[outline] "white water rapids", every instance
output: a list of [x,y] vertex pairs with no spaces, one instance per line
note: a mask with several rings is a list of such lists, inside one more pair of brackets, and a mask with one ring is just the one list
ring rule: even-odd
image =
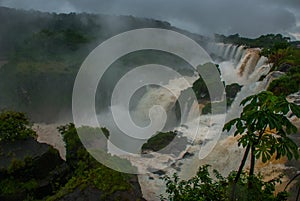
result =
[[[184,125],[175,128],[173,129],[181,132],[181,137],[186,137],[188,141],[187,145],[178,155],[172,154],[151,153],[153,157],[143,158],[136,157],[133,155],[128,155],[124,158],[130,159],[131,163],[143,172],[147,171],[149,167],[156,170],[163,170],[166,174],[171,175],[176,172],[181,178],[186,179],[195,175],[200,165],[209,164],[220,172],[225,176],[232,170],[236,170],[240,162],[243,149],[238,147],[235,139],[227,134],[223,134],[214,149],[208,156],[203,159],[199,159],[199,152],[202,146],[208,143],[217,136],[219,131],[223,126],[222,120],[226,115],[226,121],[238,116],[241,110],[239,106],[240,101],[244,98],[265,89],[273,78],[272,74],[268,75],[263,81],[258,81],[262,75],[267,75],[271,66],[266,64],[267,58],[259,56],[259,49],[254,48],[248,49],[242,46],[213,43],[206,46],[206,51],[213,56],[216,64],[218,62],[222,80],[228,85],[234,83],[244,85],[226,114],[213,115],[201,115],[196,118],[192,111],[187,115],[188,117]],[[137,107],[139,119],[141,119],[148,115],[148,111],[153,105],[158,104],[162,106],[166,111],[175,106],[177,96],[188,87],[181,77],[169,81],[169,82],[166,86],[176,93],[170,94],[166,90],[159,88],[150,88],[141,99]],[[159,195],[164,193],[165,189],[165,185],[161,178],[163,176],[155,172],[142,175],[138,175],[144,198],[152,201],[159,200]],[[274,164],[264,171],[280,170],[284,168],[284,164]],[[105,113],[101,114],[104,125],[109,127],[110,122],[104,122],[110,118],[107,118]],[[195,110],[202,109],[196,102],[191,106]],[[55,145],[63,156],[65,152],[60,145]],[[193,83],[198,77],[188,77],[189,83]],[[199,130],[195,126],[196,122],[200,122]],[[190,157],[182,157],[188,153]],[[42,124],[39,129],[42,129]],[[112,149],[112,147],[107,148]]]
[[[147,159],[145,167],[145,158],[141,161],[131,158],[132,163],[139,168],[147,167],[148,164],[154,169],[164,169],[167,175],[171,175],[176,172],[182,179],[187,179],[195,175],[200,165],[209,164],[214,168],[220,171],[223,175],[227,175],[231,171],[237,169],[240,161],[243,149],[237,146],[236,139],[222,135],[221,139],[210,154],[205,159],[200,159],[199,156],[203,150],[203,145],[208,143],[219,134],[218,133],[223,126],[222,120],[225,115],[227,121],[239,115],[241,109],[239,106],[240,101],[244,98],[265,89],[271,79],[269,78],[262,81],[258,81],[262,75],[267,75],[271,67],[266,63],[267,59],[259,56],[260,49],[246,49],[242,46],[219,44],[209,44],[206,50],[210,53],[214,53],[217,58],[216,61],[219,65],[222,80],[228,85],[233,83],[237,83],[243,86],[232,105],[227,114],[211,115],[202,115],[195,119],[189,118],[185,125],[174,129],[182,132],[182,136],[187,137],[189,141],[194,141],[186,147],[179,156],[166,155],[154,153],[156,157]],[[145,175],[139,175],[139,179],[145,200],[159,200],[159,195],[164,193],[165,185],[161,179],[161,175],[154,173],[149,173]],[[159,97],[165,95],[158,90],[149,92],[148,97]],[[173,81],[173,87],[180,86],[179,81]],[[188,152],[191,157],[187,158],[183,158],[184,154]],[[196,122],[201,122],[198,131]],[[166,100],[171,104],[175,100]],[[199,106],[194,104],[193,106],[196,110]],[[163,105],[169,105],[164,102]],[[207,134],[209,130],[209,136]]]

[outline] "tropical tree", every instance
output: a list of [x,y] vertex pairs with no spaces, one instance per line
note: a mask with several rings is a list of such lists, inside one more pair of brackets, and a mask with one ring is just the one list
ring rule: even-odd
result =
[[294,141],[288,137],[288,135],[297,132],[297,129],[286,116],[291,111],[298,117],[300,117],[300,108],[296,104],[288,102],[284,96],[276,96],[271,92],[263,91],[261,93],[247,97],[240,103],[244,107],[240,117],[234,119],[225,124],[223,130],[230,131],[234,125],[236,129],[233,136],[239,136],[238,145],[241,145],[246,148],[232,187],[231,200],[235,200],[235,195],[236,185],[241,175],[249,154],[250,154],[250,169],[249,174],[248,187],[251,188],[251,178],[254,174],[255,160],[261,158],[263,162],[267,162],[274,154],[277,160],[285,155],[290,161],[290,159],[299,157],[298,148]]

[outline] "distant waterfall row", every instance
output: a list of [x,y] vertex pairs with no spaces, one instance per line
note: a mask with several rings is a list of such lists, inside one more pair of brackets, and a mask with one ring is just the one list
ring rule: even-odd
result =
[[238,64],[241,59],[245,54],[246,53],[246,49],[244,46],[240,46],[231,44],[215,43],[209,43],[207,46],[206,50],[207,50],[209,54],[217,60],[231,60],[235,63]]
[[206,51],[210,54],[214,61],[220,65],[221,73],[224,80],[228,84],[236,82],[243,85],[247,83],[247,81],[252,73],[262,67],[266,65],[267,61],[267,58],[263,56],[260,56],[260,48],[247,48],[244,46],[240,46],[231,44],[215,43],[209,43],[206,47]]

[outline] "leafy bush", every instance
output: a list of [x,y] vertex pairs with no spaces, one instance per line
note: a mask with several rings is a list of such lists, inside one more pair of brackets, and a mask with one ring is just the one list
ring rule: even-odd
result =
[[[166,183],[167,191],[166,189],[167,197],[161,195],[161,200],[180,201],[228,201],[230,196],[230,192],[236,173],[235,171],[231,172],[228,177],[223,177],[218,171],[214,170],[213,171],[214,176],[210,176],[209,165],[205,165],[200,167],[196,175],[188,180],[180,180],[178,176],[175,173],[172,178],[166,176],[164,179]],[[246,173],[243,172],[240,180],[237,185],[236,200],[243,201],[253,200],[258,201],[282,201],[287,200],[287,192],[280,192],[275,195],[275,187],[276,183],[280,182],[280,178],[265,182],[261,176],[248,177]],[[250,191],[248,188],[248,181],[250,178],[254,186]]]
[[0,181],[0,194],[3,195],[13,195],[17,194],[21,192],[26,192],[30,194],[31,191],[36,189],[38,186],[38,184],[36,180],[32,179],[28,181],[24,182],[16,180],[18,179],[14,179],[8,178],[10,179],[5,179]]
[[286,96],[296,92],[300,90],[300,73],[296,73],[298,74],[288,75],[284,75],[277,79],[272,81],[269,86],[268,89],[268,91],[270,91],[274,93],[276,95],[282,95]]
[[20,112],[9,111],[5,111],[0,114],[0,141],[9,141],[22,140],[31,137],[36,137],[36,132],[31,129],[31,125],[28,119],[24,113]]

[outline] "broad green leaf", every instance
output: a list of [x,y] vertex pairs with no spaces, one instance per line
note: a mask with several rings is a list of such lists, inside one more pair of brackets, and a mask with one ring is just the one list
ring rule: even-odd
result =
[[291,110],[295,116],[298,116],[296,117],[300,118],[300,106],[297,105],[293,103],[291,103],[290,106]]

